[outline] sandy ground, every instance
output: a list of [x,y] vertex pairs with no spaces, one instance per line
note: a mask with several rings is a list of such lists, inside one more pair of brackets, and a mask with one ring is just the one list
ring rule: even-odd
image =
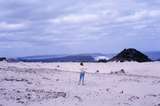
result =
[[[160,106],[160,62],[144,63],[138,63],[134,62],[128,63],[129,62],[123,63],[85,63],[85,67],[87,68],[87,71],[85,79],[85,86],[78,85],[79,73],[80,68],[79,63],[21,63],[14,63],[0,62],[0,106]],[[119,72],[122,67],[125,71],[125,73]],[[99,69],[99,73],[95,72]]]

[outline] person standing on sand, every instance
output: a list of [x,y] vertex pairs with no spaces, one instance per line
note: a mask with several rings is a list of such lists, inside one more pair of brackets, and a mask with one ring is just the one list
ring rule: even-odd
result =
[[85,75],[86,71],[85,73],[86,68],[82,67],[84,66],[82,62],[79,64],[81,65],[80,74],[78,86],[79,85],[82,83],[83,86],[84,84],[84,79]]

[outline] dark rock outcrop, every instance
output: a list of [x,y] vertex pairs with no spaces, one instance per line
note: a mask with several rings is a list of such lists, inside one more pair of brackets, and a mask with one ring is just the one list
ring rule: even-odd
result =
[[133,48],[128,48],[130,49],[125,49],[117,55],[110,59],[109,61],[123,62],[128,61],[144,62],[150,62],[151,60],[148,56]]
[[0,61],[8,60],[5,58],[5,57],[0,57]]
[[108,61],[105,59],[99,59],[98,62],[103,62],[104,63]]

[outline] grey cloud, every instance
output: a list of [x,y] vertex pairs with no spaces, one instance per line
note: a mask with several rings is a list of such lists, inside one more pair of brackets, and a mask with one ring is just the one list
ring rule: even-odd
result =
[[[57,51],[62,52],[67,50],[76,52],[85,51],[83,52],[94,51],[87,48],[95,47],[99,51],[105,45],[112,50],[112,46],[108,45],[114,45],[115,40],[119,43],[122,43],[122,45],[118,45],[118,49],[124,47],[122,42],[126,42],[125,45],[129,41],[133,42],[137,39],[142,38],[142,42],[146,43],[145,42],[146,36],[153,36],[157,38],[159,33],[160,23],[159,24],[160,15],[159,0],[136,0],[132,1],[126,0],[117,0],[119,1],[111,0],[88,0],[84,1],[78,0],[79,1],[71,0],[34,0],[24,0],[26,1],[18,0],[10,0],[6,2],[6,0],[0,0],[0,41],[4,43],[0,47],[5,49],[4,44],[8,44],[12,48],[12,44],[15,45],[18,43],[30,47],[30,49],[38,48],[40,47],[46,50],[48,48],[55,48]],[[17,51],[21,49],[14,45],[13,47],[17,48]],[[122,38],[127,38],[123,40],[125,41],[119,40]],[[137,47],[137,43],[133,46]],[[133,41],[130,40],[132,37]],[[105,52],[103,48],[102,51]]]

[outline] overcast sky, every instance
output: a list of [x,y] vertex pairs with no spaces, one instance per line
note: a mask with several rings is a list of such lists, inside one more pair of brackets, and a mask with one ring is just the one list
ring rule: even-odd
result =
[[107,53],[118,52],[125,48],[135,48],[142,51],[156,51],[160,50],[160,0],[6,0],[0,0],[0,56],[11,56],[9,57],[18,56],[36,55],[47,54],[65,54],[88,53]]

